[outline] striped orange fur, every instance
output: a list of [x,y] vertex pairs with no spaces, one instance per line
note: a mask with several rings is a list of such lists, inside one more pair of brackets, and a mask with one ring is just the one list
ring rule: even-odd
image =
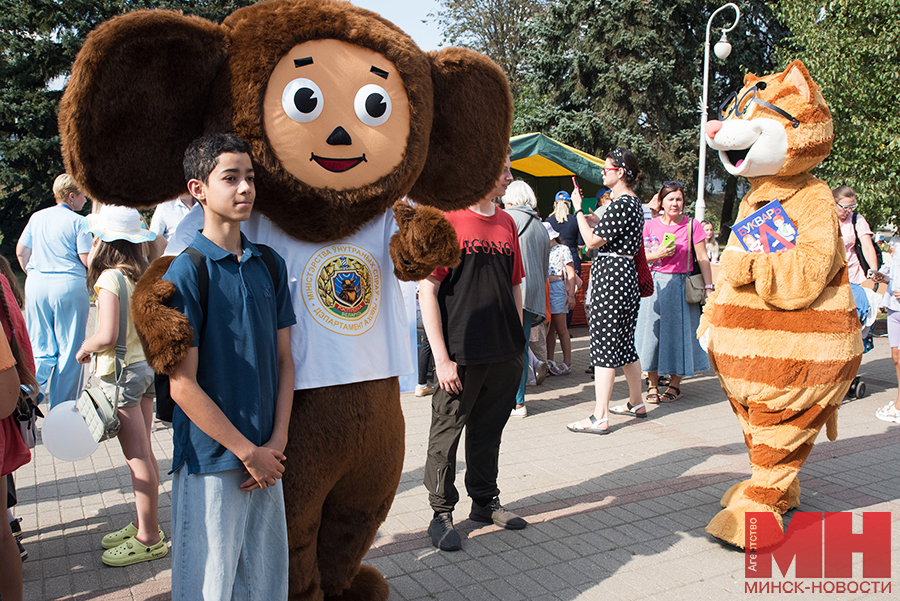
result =
[[[744,547],[744,514],[751,511],[770,511],[777,517],[799,504],[798,473],[811,452],[818,433],[827,423],[829,437],[836,436],[836,412],[859,367],[862,350],[860,327],[846,273],[845,254],[829,186],[806,173],[828,156],[834,136],[831,117],[823,96],[799,60],[783,72],[760,78],[748,74],[740,98],[755,84],[757,97],[786,111],[800,122],[799,127],[769,109],[753,107],[743,118],[782,122],[787,140],[787,153],[777,173],[750,178],[751,190],[741,202],[738,221],[777,198],[799,231],[796,247],[782,253],[762,254],[744,252],[734,233],[722,254],[719,278],[697,334],[707,333],[710,360],[743,431],[752,470],[751,478],[730,488],[722,498],[723,510],[707,525],[707,532],[736,546]],[[728,133],[730,119],[716,125],[716,132]],[[718,150],[722,150],[730,136],[718,134]],[[739,124],[744,135],[748,131],[746,122]]]

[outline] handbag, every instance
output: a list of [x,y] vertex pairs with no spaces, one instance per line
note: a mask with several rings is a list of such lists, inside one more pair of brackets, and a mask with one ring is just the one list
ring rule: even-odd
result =
[[699,263],[694,259],[693,252],[693,218],[689,222],[690,234],[688,252],[688,262],[687,267],[690,268],[693,264],[693,269],[689,269],[690,273],[686,279],[685,286],[685,298],[687,303],[692,304],[700,303],[705,298],[705,283],[700,268]]
[[[43,397],[43,393],[38,390],[35,395],[25,384],[21,385],[16,407],[9,418],[18,430],[25,445],[30,449],[35,447],[36,441],[36,417],[45,417],[37,405]],[[18,344],[19,352],[23,352],[19,336],[14,326],[5,294],[0,304],[4,311],[6,323],[10,333],[10,346],[13,347],[14,343]],[[24,365],[20,365],[19,368],[26,369]],[[0,296],[5,293],[0,289]]]
[[120,427],[120,423],[117,416],[117,406],[120,390],[120,380],[124,371],[123,365],[126,349],[126,340],[128,301],[128,292],[123,275],[119,271],[114,270],[119,286],[119,327],[118,336],[115,348],[115,367],[116,385],[114,398],[110,398],[101,386],[91,382],[96,382],[95,374],[96,370],[96,353],[92,358],[92,364],[91,375],[76,404],[76,408],[84,419],[93,438],[98,443],[116,436]]
[[21,387],[17,406],[12,415],[12,416],[24,442],[29,449],[35,448],[36,443],[36,421],[37,417],[43,418],[44,415],[36,403],[29,390],[24,386]]
[[654,291],[654,284],[651,271],[647,261],[642,237],[638,252],[634,255],[634,259],[637,271],[639,292],[641,297],[651,297]]

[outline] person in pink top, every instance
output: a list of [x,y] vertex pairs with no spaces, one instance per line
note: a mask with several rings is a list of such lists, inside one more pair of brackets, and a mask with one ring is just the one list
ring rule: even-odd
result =
[[[683,214],[684,204],[683,184],[679,182],[665,182],[659,193],[661,212],[659,216],[645,223],[643,233],[647,258],[654,279],[654,292],[650,297],[642,298],[638,317],[635,341],[641,364],[648,373],[648,386],[647,403],[672,402],[682,394],[679,387],[682,378],[710,368],[708,355],[700,346],[695,334],[699,325],[700,305],[687,303],[685,299],[685,283],[695,260],[699,263],[708,295],[713,289],[712,279],[706,247],[706,233],[700,222]],[[660,374],[669,375],[664,394],[659,394]],[[674,243],[666,244],[667,235],[674,236]]]
[[861,263],[856,248],[857,237],[861,246],[863,257],[869,268],[874,269],[878,268],[872,230],[863,216],[855,212],[857,206],[856,193],[850,186],[842,185],[837,187],[832,191],[835,202],[835,206],[845,246],[848,266],[848,276],[851,283],[861,284],[867,280],[867,274]]

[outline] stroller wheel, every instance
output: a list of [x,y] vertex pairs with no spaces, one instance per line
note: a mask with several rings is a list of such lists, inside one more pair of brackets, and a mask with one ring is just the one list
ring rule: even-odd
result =
[[856,399],[860,399],[864,397],[866,393],[866,386],[865,382],[859,381],[855,386],[854,395]]

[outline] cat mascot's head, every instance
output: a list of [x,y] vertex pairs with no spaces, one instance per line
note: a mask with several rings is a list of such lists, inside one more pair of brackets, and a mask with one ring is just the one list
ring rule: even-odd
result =
[[745,75],[744,86],[739,92],[731,94],[719,108],[719,120],[708,121],[705,132],[709,146],[717,151],[725,168],[730,174],[753,178],[767,176],[787,177],[807,172],[822,162],[830,153],[834,137],[832,118],[821,92],[801,61],[794,61],[782,72],[760,78],[752,74]]

